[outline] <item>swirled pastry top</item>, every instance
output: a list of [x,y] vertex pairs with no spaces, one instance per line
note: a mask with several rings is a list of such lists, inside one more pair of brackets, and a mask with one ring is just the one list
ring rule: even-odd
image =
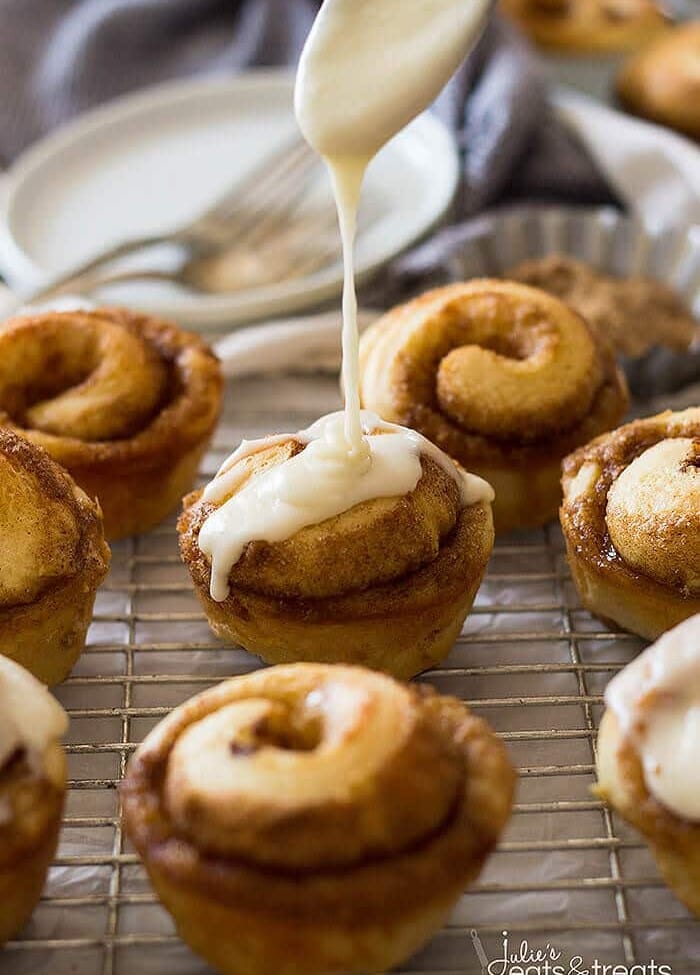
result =
[[511,282],[484,279],[439,288],[389,312],[363,334],[361,345],[361,397],[364,405],[387,419],[415,428],[463,464],[490,459],[517,458],[518,449],[560,456],[601,428],[590,421],[597,412],[617,411],[625,388],[609,349],[581,318],[559,300],[539,290]]
[[617,80],[617,92],[624,104],[635,113],[676,129],[700,141],[700,21],[695,20],[678,26],[632,57],[624,66]]
[[[269,906],[277,896],[288,900],[288,886],[304,878],[305,898],[296,897],[294,911],[317,910],[334,897],[336,876],[341,873],[344,910],[373,910],[396,857],[408,882],[430,863],[433,878],[437,856],[439,880],[447,882],[451,869],[462,870],[465,855],[478,861],[493,844],[508,814],[514,777],[500,745],[457,699],[442,698],[426,688],[404,686],[382,674],[353,667],[297,664],[275,667],[226,682],[187,702],[161,723],[136,752],[122,791],[133,841],[170,862],[175,870],[189,870],[190,849],[198,851],[190,866],[199,873],[214,865],[219,883],[235,885],[262,866],[265,886],[260,896]],[[407,883],[410,898],[422,896],[413,883]]]
[[641,46],[667,28],[670,22],[658,0],[501,0],[503,9],[512,16],[535,42],[544,47],[579,53],[599,53],[631,50]]
[[59,461],[71,467],[103,458],[143,461],[157,450],[174,450],[178,456],[210,428],[218,413],[221,382],[217,361],[199,338],[184,332],[167,322],[121,309],[101,309],[97,311],[47,312],[8,321],[0,332],[0,422],[46,448]]
[[606,690],[606,703],[616,716],[623,734],[636,747],[641,759],[645,780],[650,792],[665,806],[685,820],[700,821],[700,764],[696,753],[700,734],[700,615],[696,615],[670,630],[613,678]]
[[31,761],[40,761],[50,744],[59,740],[64,734],[68,725],[67,714],[45,686],[18,664],[6,657],[0,655],[0,772],[12,756],[19,751],[25,752]]
[[628,424],[580,449],[564,462],[564,510],[577,526],[577,536],[586,552],[605,569],[618,562],[638,574],[692,596],[700,592],[700,407],[674,413],[669,412]]
[[28,604],[49,587],[75,574],[85,556],[83,550],[84,544],[100,525],[99,510],[75,484],[69,476],[45,452],[8,430],[0,428],[0,575],[0,609]]
[[[369,451],[369,467],[349,454],[343,435],[343,414],[337,413],[321,419],[309,429],[293,435],[280,435],[244,444],[225,461],[217,475],[201,495],[202,516],[198,531],[198,547],[211,563],[211,596],[219,601],[227,598],[230,581],[275,595],[325,596],[392,579],[436,555],[441,539],[452,530],[463,505],[492,501],[494,492],[482,479],[461,470],[441,451],[418,434],[363,413],[362,420]],[[336,559],[340,546],[345,550],[341,563]]]
[[337,864],[369,854],[391,853],[418,840],[448,816],[461,780],[461,757],[449,741],[443,741],[409,691],[382,675],[345,668],[325,672],[320,682],[315,668],[279,673],[266,672],[227,687],[223,706],[188,726],[173,745],[164,782],[165,804],[178,827],[206,848],[222,854],[250,855],[278,866]]

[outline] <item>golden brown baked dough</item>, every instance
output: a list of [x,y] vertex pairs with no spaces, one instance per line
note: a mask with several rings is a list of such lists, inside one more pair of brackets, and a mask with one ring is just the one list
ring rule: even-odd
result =
[[109,547],[105,543],[100,510],[46,452],[6,429],[0,429],[0,653],[17,661],[46,683],[53,684],[63,680],[71,670],[83,648],[97,588],[107,573],[110,561]]
[[654,0],[501,0],[501,8],[511,16],[534,42],[543,47],[575,54],[599,54],[635,50],[666,29],[670,22],[659,3]]
[[184,940],[224,975],[304,975],[385,971],[412,953],[438,929],[466,884],[475,879],[509,818],[515,777],[504,748],[484,722],[472,716],[459,700],[439,696],[427,687],[408,687],[380,674],[352,667],[299,664],[268,669],[229,680],[182,705],[150,733],[130,764],[122,789],[125,826],[163,903],[171,913]]
[[540,288],[565,302],[609,340],[618,354],[630,357],[640,357],[656,345],[680,352],[686,351],[700,333],[698,325],[680,298],[667,286],[650,278],[639,276],[620,278],[609,275],[583,262],[561,253],[522,262],[504,274],[505,278]]
[[[490,503],[463,506],[457,482],[429,457],[421,457],[423,474],[413,492],[405,497],[382,498],[364,502],[339,515],[303,529],[282,542],[251,541],[229,574],[230,594],[220,603],[210,597],[211,566],[198,544],[199,531],[216,506],[203,500],[199,491],[185,498],[179,525],[181,555],[189,570],[210,624],[218,635],[237,643],[273,664],[300,660],[362,664],[407,678],[434,665],[446,656],[459,633],[480,584],[493,546],[493,527]],[[235,488],[240,491],[252,474],[282,462],[305,448],[291,436],[287,442],[270,446],[238,463],[247,464],[248,474]]]
[[222,381],[218,361],[199,338],[161,320],[120,309],[103,309],[92,312],[48,312],[9,321],[0,332],[0,422],[48,451],[92,498],[97,496],[103,509],[107,538],[116,539],[150,529],[176,508],[183,494],[191,488],[201,457],[220,412]]
[[570,450],[620,421],[627,404],[626,387],[609,348],[583,320],[560,301],[541,291],[511,282],[476,280],[439,288],[389,312],[363,334],[360,351],[362,405],[388,420],[416,429],[469,470],[488,480],[495,489],[494,515],[497,532],[540,525],[555,517],[560,500],[560,461]]
[[[35,752],[31,744],[9,738],[16,730],[3,712],[0,727],[0,843],[0,946],[14,936],[29,918],[41,895],[50,863],[56,849],[66,786],[66,760],[58,739],[51,734],[41,753]],[[29,716],[34,702],[26,699],[36,694],[26,673],[16,688],[21,691]],[[5,676],[13,665],[0,659],[0,693]],[[52,707],[61,715],[61,708],[52,701]],[[65,724],[61,723],[58,734],[65,730]]]
[[668,412],[631,423],[598,438],[565,459],[563,466],[564,501],[560,513],[572,574],[584,605],[596,615],[651,640],[700,610],[700,407],[676,413]]
[[598,794],[646,838],[660,871],[666,882],[676,895],[694,913],[700,917],[700,824],[685,821],[661,804],[648,790],[639,753],[630,739],[622,735],[616,715],[610,710],[606,710],[600,725],[597,756]]
[[676,27],[632,57],[623,67],[617,79],[617,93],[621,102],[629,111],[658,123],[668,126],[696,140],[700,140],[700,19]]
[[10,817],[0,823],[0,900],[2,907],[0,914],[0,946],[16,934],[29,918],[39,899],[57,844],[65,790],[66,768],[62,750],[57,743],[46,757],[46,771],[39,775],[20,754],[0,771],[0,802],[12,811]]

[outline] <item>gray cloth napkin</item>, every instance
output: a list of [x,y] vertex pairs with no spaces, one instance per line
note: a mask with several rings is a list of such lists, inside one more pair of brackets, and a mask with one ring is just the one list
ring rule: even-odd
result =
[[[0,0],[0,164],[6,165],[36,138],[86,109],[134,89],[170,79],[196,75],[227,75],[251,66],[294,65],[318,6],[317,0]],[[551,116],[546,106],[545,87],[535,58],[525,43],[506,25],[494,19],[477,47],[436,103],[436,110],[455,132],[464,153],[464,180],[458,216],[467,216],[495,203],[520,198],[574,201],[584,203],[611,202],[610,192],[583,150]]]

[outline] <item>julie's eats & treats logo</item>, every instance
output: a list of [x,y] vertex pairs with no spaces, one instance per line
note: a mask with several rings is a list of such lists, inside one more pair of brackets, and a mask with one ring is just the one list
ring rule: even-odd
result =
[[671,966],[653,961],[641,964],[606,963],[596,959],[585,961],[581,955],[565,957],[564,952],[549,943],[542,945],[532,945],[524,939],[514,943],[507,931],[503,931],[498,957],[489,959],[477,931],[473,929],[470,933],[475,952],[481,966],[481,975],[673,975]]

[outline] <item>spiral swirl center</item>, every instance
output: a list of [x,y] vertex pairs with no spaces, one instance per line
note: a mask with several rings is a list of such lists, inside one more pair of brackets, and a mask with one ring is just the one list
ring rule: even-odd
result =
[[292,679],[271,683],[265,671],[231,684],[226,702],[191,723],[178,736],[169,755],[164,782],[164,796],[169,814],[182,832],[213,853],[238,856],[283,868],[337,866],[401,849],[442,824],[454,803],[464,770],[461,759],[439,733],[427,731],[424,711],[412,692],[378,673],[370,676],[350,668],[323,668],[321,681],[316,666],[310,670],[289,669]]
[[647,449],[622,472],[610,488],[606,513],[606,521],[613,545],[627,564],[662,583],[679,586],[690,593],[700,592],[700,440],[679,437],[666,439]]
[[4,411],[12,422],[22,427],[56,436],[71,437],[85,441],[111,440],[130,436],[148,422],[161,403],[168,381],[167,368],[156,350],[126,326],[108,319],[74,314],[27,318],[0,336],[0,411]]

